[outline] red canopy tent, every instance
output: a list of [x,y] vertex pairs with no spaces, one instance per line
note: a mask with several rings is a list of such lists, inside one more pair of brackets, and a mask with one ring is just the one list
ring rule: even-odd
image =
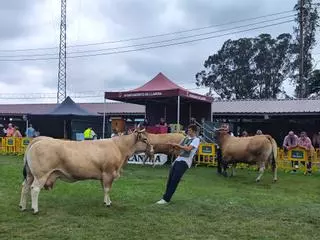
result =
[[195,93],[193,93],[179,86],[170,80],[163,74],[159,73],[151,80],[142,86],[131,91],[113,92],[105,92],[105,99],[113,100],[144,105],[146,106],[146,116],[150,122],[150,124],[158,124],[160,117],[164,117],[168,123],[188,124],[192,116],[199,120],[204,117],[207,120],[211,120],[211,107],[213,98]]

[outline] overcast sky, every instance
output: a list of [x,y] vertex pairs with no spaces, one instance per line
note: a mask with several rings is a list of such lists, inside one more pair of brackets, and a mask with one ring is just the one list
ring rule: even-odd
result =
[[[296,0],[226,0],[220,1],[206,0],[67,0],[67,42],[68,46],[119,40],[184,30],[211,25],[217,25],[249,18],[253,18],[284,11],[292,10]],[[173,81],[186,88],[199,93],[205,93],[207,88],[196,89],[194,74],[203,69],[203,63],[209,55],[214,53],[221,48],[223,42],[230,38],[251,37],[264,33],[270,33],[274,36],[284,32],[292,33],[295,22],[281,25],[180,45],[148,50],[82,58],[67,59],[67,93],[89,91],[108,91],[127,90],[138,87],[153,78],[157,73],[162,72]],[[43,58],[57,57],[59,42],[60,7],[60,0],[13,0],[15,1],[1,1],[0,19],[0,93],[56,93],[57,85],[58,60],[28,61],[6,61],[12,59],[31,58],[23,55],[46,54],[52,54]],[[180,37],[187,34],[178,34],[169,36],[110,44],[96,45],[68,48],[69,56],[71,52],[95,50],[147,43]],[[265,20],[291,15],[288,13],[283,15],[222,26],[188,33],[188,35],[216,31]],[[0,99],[0,103],[47,102],[56,102],[55,98],[48,99],[20,100],[8,100]],[[102,95],[100,98],[75,98],[76,102],[103,101]],[[27,51],[7,51],[15,49],[31,49],[34,48],[51,48],[51,49]],[[256,25],[254,27],[287,20],[287,19]],[[292,93],[292,87],[286,85],[287,92]],[[219,35],[227,32],[213,33],[209,36]],[[129,50],[138,48],[132,47],[118,50]],[[104,53],[113,52],[105,49]],[[314,52],[320,51],[317,47]]]

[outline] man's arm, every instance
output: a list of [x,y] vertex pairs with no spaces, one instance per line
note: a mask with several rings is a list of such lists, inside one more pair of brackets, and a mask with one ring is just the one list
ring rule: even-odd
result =
[[283,147],[286,148],[287,148],[287,143],[288,139],[287,135],[284,139],[283,143]]
[[307,143],[308,150],[313,148],[312,142],[310,138],[308,136],[307,139],[308,145]]
[[181,146],[183,145],[173,143],[172,146],[176,147],[180,149],[182,149],[188,152],[192,150],[192,149],[197,147],[199,146],[200,140],[197,138],[193,140],[189,146]]
[[183,150],[188,151],[188,152],[192,150],[194,146],[191,145],[187,146],[183,146],[179,144],[174,143],[170,145],[174,146],[172,147],[176,147]]
[[299,140],[299,139],[296,135],[295,138],[294,147],[298,146]]

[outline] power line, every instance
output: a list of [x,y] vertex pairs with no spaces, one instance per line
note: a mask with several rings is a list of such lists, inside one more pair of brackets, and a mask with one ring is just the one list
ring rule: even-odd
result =
[[[55,99],[56,97],[56,93],[0,93],[0,99],[16,100],[25,99]],[[94,91],[74,92],[68,95],[72,98],[103,98],[104,96],[105,91],[97,90],[99,91]],[[208,88],[206,87],[200,86],[202,87],[188,88],[184,88],[187,90],[195,90],[204,89]],[[116,91],[114,92],[118,92],[120,91]]]
[[[187,36],[164,40],[145,43],[136,44],[132,45],[116,47],[92,50],[85,50],[72,52],[68,52],[68,56],[69,54],[90,53],[99,52],[113,50],[124,49],[128,48],[146,46],[156,44],[165,43],[180,40],[197,37],[202,36],[210,35],[211,34],[223,32],[252,26],[274,21],[285,19],[295,16],[295,15],[296,14],[283,17],[282,17],[269,20],[265,20],[260,22],[248,24],[230,28],[214,31],[198,34],[191,35]],[[1,56],[0,54],[0,58],[30,57],[52,56],[57,56],[57,53],[45,53],[41,54],[35,54],[13,55],[7,55]]]
[[70,47],[74,47],[89,46],[107,44],[118,43],[146,39],[154,38],[184,33],[202,30],[210,28],[220,27],[222,26],[229,25],[237,23],[255,20],[267,17],[279,15],[295,11],[293,10],[287,10],[289,11],[285,11],[272,14],[265,15],[257,17],[244,19],[236,21],[227,22],[227,23],[211,25],[203,27],[196,28],[179,31],[161,34],[152,35],[140,37],[131,38],[119,40],[101,42],[95,43],[81,44],[69,46]]
[[[284,11],[266,15],[234,21],[229,22],[221,24],[211,25],[203,27],[189,29],[185,30],[166,33],[153,35],[149,35],[140,37],[136,37],[118,40],[99,42],[95,43],[81,44],[67,46],[67,48],[79,47],[90,46],[118,43],[131,41],[135,41],[145,39],[155,38],[159,37],[168,36],[176,34],[186,33],[196,31],[202,30],[210,28],[219,27],[232,24],[249,21],[255,20],[268,17],[275,16],[292,12],[295,10],[286,10],[288,11]],[[41,48],[37,48],[17,49],[0,49],[0,52],[16,52],[31,51],[40,50],[59,49],[56,47],[45,47]]]
[[[167,47],[171,46],[180,45],[211,39],[218,38],[224,36],[226,36],[236,34],[250,31],[269,27],[276,26],[295,21],[293,20],[289,20],[287,21],[283,21],[278,23],[270,24],[253,28],[223,34],[211,36],[184,41],[174,43],[170,43],[157,46],[145,47],[135,49],[119,51],[91,54],[87,54],[72,56],[68,56],[66,57],[70,59],[75,58],[81,58],[99,56],[111,55],[125,53],[134,52],[152,49]],[[7,62],[26,61],[35,61],[50,60],[54,60],[59,59],[56,57],[50,57],[46,58],[33,58],[11,59],[0,59],[0,62]]]

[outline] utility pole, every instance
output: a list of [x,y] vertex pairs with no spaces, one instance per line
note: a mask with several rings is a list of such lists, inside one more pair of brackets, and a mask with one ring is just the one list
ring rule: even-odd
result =
[[61,13],[60,34],[60,39],[59,56],[58,77],[57,102],[58,103],[59,103],[63,102],[66,98],[66,0],[61,0]]
[[300,98],[304,96],[306,88],[305,84],[304,75],[304,38],[303,33],[304,19],[303,15],[304,5],[304,0],[300,0],[300,39],[300,65],[299,76],[299,80],[301,87],[299,95]]

